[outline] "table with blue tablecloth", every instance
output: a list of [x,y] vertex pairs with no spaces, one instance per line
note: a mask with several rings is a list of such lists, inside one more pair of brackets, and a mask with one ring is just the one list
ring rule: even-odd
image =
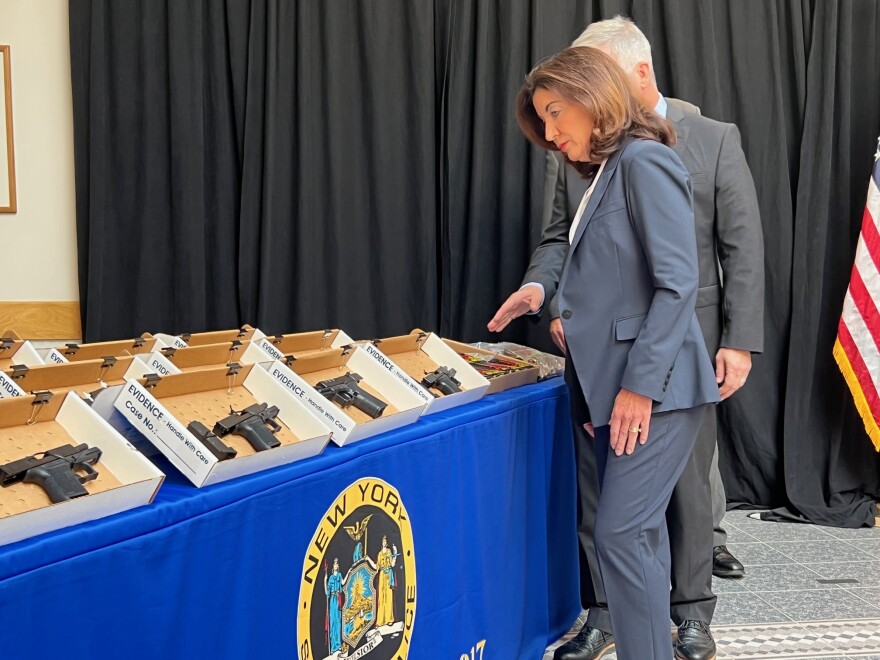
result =
[[67,660],[82,658],[300,658],[525,659],[539,659],[548,643],[565,632],[579,612],[574,462],[567,394],[561,378],[489,396],[472,404],[420,419],[416,424],[344,447],[331,446],[320,456],[202,489],[195,489],[166,463],[159,465],[169,476],[151,505],[0,548],[0,648],[4,657]]

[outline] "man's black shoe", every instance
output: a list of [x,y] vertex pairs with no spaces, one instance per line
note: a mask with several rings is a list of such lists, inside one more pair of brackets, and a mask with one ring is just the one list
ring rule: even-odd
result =
[[556,649],[553,658],[557,660],[597,660],[614,651],[615,645],[613,635],[609,634],[585,624],[575,637]]
[[723,546],[715,546],[713,552],[713,575],[720,578],[738,578],[745,576],[745,570],[743,564],[736,559],[728,550],[727,547]]
[[716,656],[716,645],[710,631],[708,624],[701,621],[691,620],[686,620],[678,628],[675,646],[675,658],[679,660],[714,660]]

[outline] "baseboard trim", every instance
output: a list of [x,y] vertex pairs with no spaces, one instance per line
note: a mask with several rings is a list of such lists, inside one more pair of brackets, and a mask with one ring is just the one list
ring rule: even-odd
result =
[[77,339],[82,337],[79,301],[0,301],[0,331],[13,330],[24,339]]

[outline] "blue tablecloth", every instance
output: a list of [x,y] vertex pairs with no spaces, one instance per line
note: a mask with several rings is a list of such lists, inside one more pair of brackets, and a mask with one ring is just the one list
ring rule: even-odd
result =
[[[546,644],[565,632],[578,612],[574,461],[566,390],[560,378],[491,396],[466,406],[424,418],[414,425],[341,448],[331,446],[319,457],[202,489],[192,487],[166,463],[161,466],[169,476],[152,505],[0,548],[0,655],[33,659],[134,658],[295,658],[303,653],[297,625],[307,610],[313,632],[309,658],[330,657],[336,603],[324,590],[324,576],[332,573],[332,556],[307,558],[314,548],[331,548],[340,561],[340,576],[359,565],[372,576],[362,555],[369,557],[379,585],[381,536],[388,535],[384,586],[363,586],[369,593],[350,594],[357,575],[348,576],[348,594],[368,604],[347,613],[351,635],[368,621],[378,631],[382,615],[368,610],[388,593],[395,603],[391,620],[409,641],[409,658],[416,660],[474,658],[509,660],[540,658]],[[375,507],[356,510],[349,498],[346,524],[330,542],[318,531],[347,488],[370,479],[387,483],[401,499],[412,534],[411,548]],[[365,645],[372,632],[348,648],[349,657],[395,658],[400,632]],[[317,595],[307,603],[301,597],[308,575]],[[397,564],[388,569],[391,545],[400,545]],[[339,599],[340,609],[355,601]]]

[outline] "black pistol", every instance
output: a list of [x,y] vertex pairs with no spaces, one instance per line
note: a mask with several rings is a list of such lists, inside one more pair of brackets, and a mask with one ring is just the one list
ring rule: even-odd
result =
[[62,446],[5,464],[0,466],[0,483],[4,488],[19,482],[37,484],[45,491],[54,504],[89,494],[83,484],[98,477],[98,473],[92,466],[98,462],[102,453],[100,449],[84,443],[76,446],[68,445]]
[[231,410],[231,414],[215,423],[213,433],[220,438],[232,433],[246,438],[256,452],[262,451],[277,447],[282,443],[273,435],[282,429],[276,420],[279,410],[277,406],[268,407],[266,403],[255,403],[240,411]]
[[352,405],[374,419],[381,416],[388,404],[358,386],[363,377],[355,373],[350,373],[334,379],[317,382],[316,389],[319,393],[344,409]]
[[443,366],[439,366],[434,372],[426,374],[421,383],[424,387],[436,389],[445,395],[461,392],[461,383],[455,378],[456,370]]
[[227,445],[201,422],[195,419],[187,426],[187,430],[200,440],[203,445],[220,461],[231,459],[237,455],[237,451],[233,448]]

